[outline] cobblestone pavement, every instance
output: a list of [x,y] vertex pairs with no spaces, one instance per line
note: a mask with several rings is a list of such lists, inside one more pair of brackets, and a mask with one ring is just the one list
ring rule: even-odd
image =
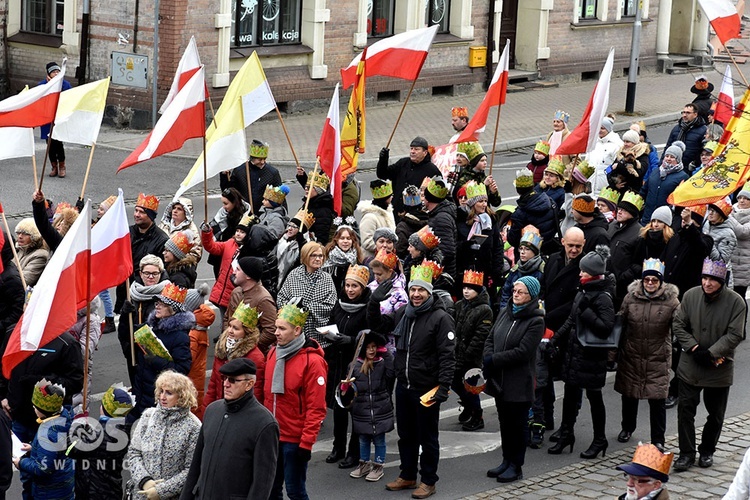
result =
[[[586,460],[544,474],[501,486],[466,498],[468,500],[522,498],[526,500],[553,498],[557,500],[616,498],[626,490],[621,471],[615,469],[616,466],[631,461],[637,442],[631,446],[596,460]],[[672,499],[684,500],[720,498],[725,494],[734,477],[746,451],[750,446],[750,412],[726,419],[717,450],[714,455],[715,461],[713,467],[705,469],[695,466],[685,472],[678,473],[672,472],[667,487]],[[667,449],[677,452],[677,435],[667,439],[666,445]]]

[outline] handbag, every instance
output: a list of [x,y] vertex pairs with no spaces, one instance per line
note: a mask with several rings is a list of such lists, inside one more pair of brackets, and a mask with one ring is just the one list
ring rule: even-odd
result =
[[608,336],[604,338],[596,335],[590,328],[578,319],[576,321],[576,333],[578,340],[582,346],[596,348],[615,349],[619,348],[620,341],[623,331],[623,319],[620,314],[616,314],[614,324]]

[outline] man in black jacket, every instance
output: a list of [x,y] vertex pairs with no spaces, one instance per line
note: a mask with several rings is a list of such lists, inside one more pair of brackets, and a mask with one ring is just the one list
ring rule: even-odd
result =
[[[378,178],[392,181],[394,193],[401,193],[408,185],[421,186],[425,177],[440,176],[441,172],[431,161],[427,140],[421,137],[416,137],[411,141],[409,157],[404,157],[389,166],[389,149],[385,147],[381,150],[376,172]],[[400,218],[396,215],[404,210],[403,200],[395,196],[392,202],[397,224]]]
[[[233,187],[239,191],[245,201],[251,204],[254,215],[258,214],[262,205],[263,195],[267,185],[280,186],[282,182],[279,170],[267,163],[269,145],[255,138],[250,145],[249,152],[248,168],[250,173],[250,184],[252,200],[248,200],[248,187],[247,172],[244,163],[231,170],[220,172],[220,186],[221,190]],[[283,204],[286,208],[286,199]]]
[[449,192],[442,177],[438,176],[430,180],[424,192],[425,205],[428,215],[428,224],[440,241],[438,246],[444,257],[442,264],[444,268],[444,272],[456,279],[456,241],[457,237],[456,218],[456,205],[447,198]]
[[638,277],[643,265],[634,258],[638,239],[642,227],[639,222],[640,211],[644,204],[644,200],[636,193],[629,191],[624,195],[617,208],[616,217],[609,225],[608,234],[610,238],[610,244],[611,254],[609,263],[611,271],[617,280],[615,301],[615,309],[618,310],[627,292],[627,287]]
[[276,471],[279,436],[279,426],[273,416],[254,396],[253,392],[256,381],[256,365],[251,359],[238,358],[230,361],[220,368],[223,381],[224,399],[213,402],[206,409],[201,430],[185,484],[180,500],[215,498],[243,498],[264,499],[269,498]]

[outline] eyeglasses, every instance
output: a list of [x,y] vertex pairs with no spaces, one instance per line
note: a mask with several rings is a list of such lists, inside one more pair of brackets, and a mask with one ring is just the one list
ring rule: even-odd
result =
[[145,277],[154,278],[159,277],[161,274],[161,272],[147,272],[141,271],[140,274]]
[[645,484],[654,482],[654,479],[650,478],[639,478],[626,473],[623,473],[623,479],[626,481],[632,480],[635,483],[641,484]]
[[646,277],[641,280],[645,283],[651,283],[656,284],[660,282],[660,281],[658,278],[654,277]]
[[238,378],[227,376],[221,376],[222,382],[227,381],[232,385],[238,382],[247,381],[252,380],[248,378]]
[[514,289],[512,292],[513,295],[530,295],[528,292],[520,290]]

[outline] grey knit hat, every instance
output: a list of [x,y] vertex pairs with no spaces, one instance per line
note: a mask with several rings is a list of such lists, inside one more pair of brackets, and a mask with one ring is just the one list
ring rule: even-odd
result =
[[682,163],[682,159],[684,150],[686,149],[686,145],[681,141],[674,141],[666,150],[664,154],[666,155],[668,154],[673,156],[677,159],[678,163]]
[[384,237],[388,239],[394,243],[398,243],[398,237],[392,229],[388,227],[382,227],[377,229],[376,229],[373,235],[373,242],[377,242],[380,238]]
[[210,293],[210,288],[207,283],[202,283],[196,288],[188,290],[185,298],[184,305],[185,310],[191,312],[197,310],[205,301],[205,297]]
[[604,275],[606,271],[607,262],[610,256],[610,248],[605,245],[597,245],[594,251],[589,252],[582,258],[579,264],[580,270],[585,272],[592,276]]
[[673,215],[671,209],[667,206],[662,206],[653,211],[651,216],[651,220],[657,220],[662,222],[668,226],[671,226],[673,219]]

